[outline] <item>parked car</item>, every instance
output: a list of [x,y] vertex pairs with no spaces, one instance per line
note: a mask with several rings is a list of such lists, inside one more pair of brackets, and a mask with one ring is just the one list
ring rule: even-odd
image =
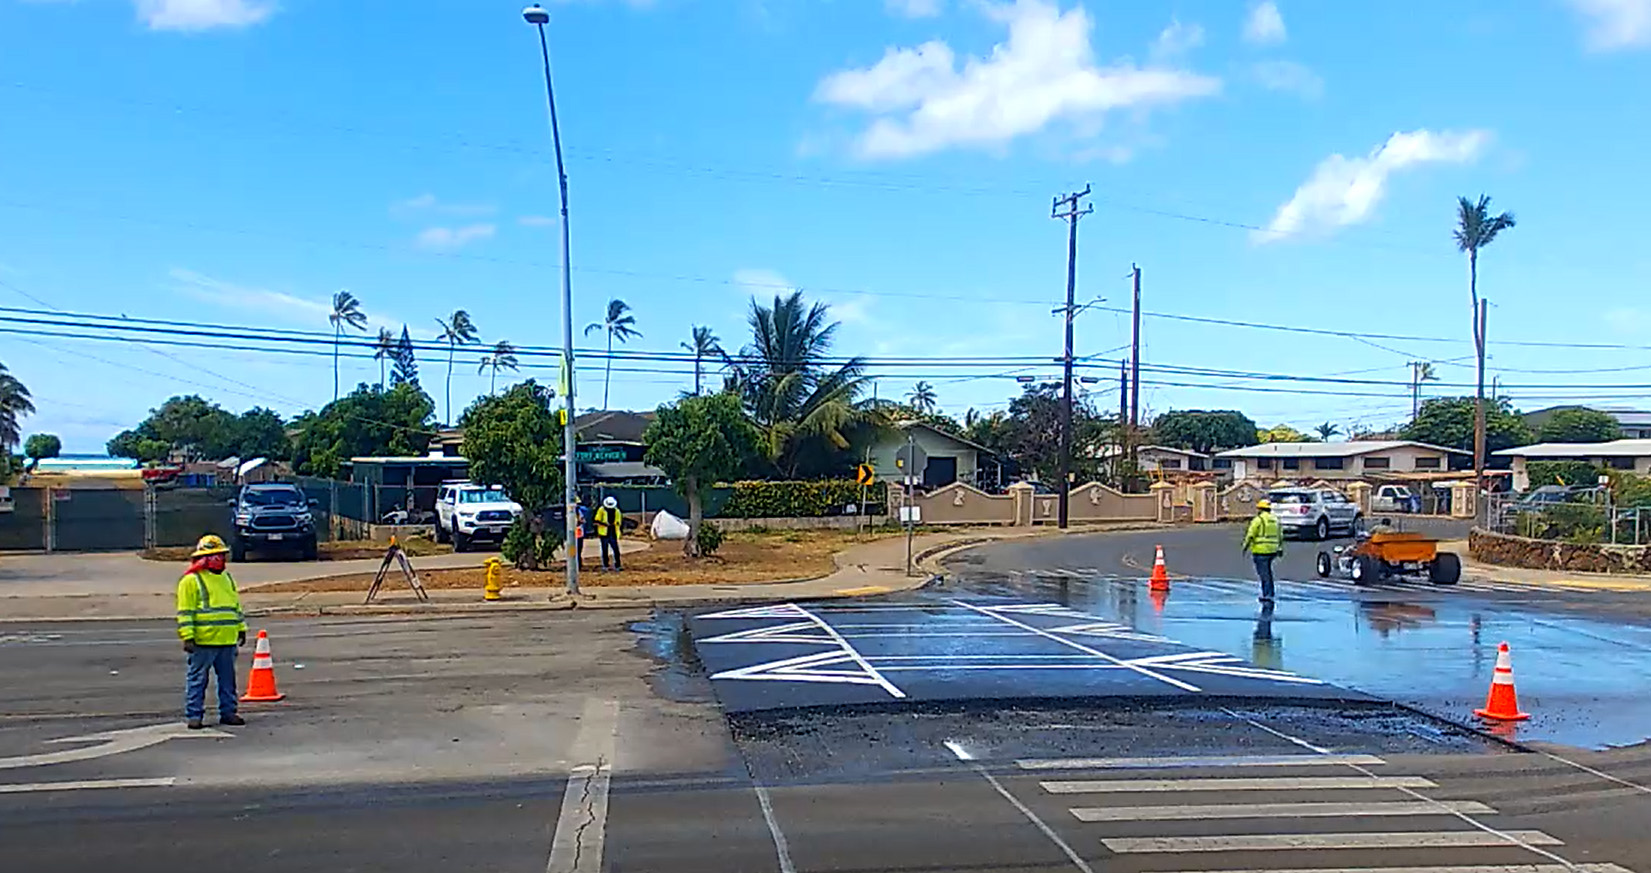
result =
[[230,502],[234,509],[234,533],[230,543],[232,560],[243,561],[249,552],[273,552],[278,550],[310,560],[316,559],[318,549],[317,530],[311,510],[317,503],[292,484],[269,483],[243,486],[237,497]]
[[437,499],[436,538],[438,542],[452,542],[455,551],[464,552],[476,541],[502,543],[510,528],[522,511],[522,506],[509,499],[502,489],[467,483],[453,483],[442,486]]
[[1272,511],[1286,535],[1311,536],[1317,539],[1328,539],[1333,531],[1343,531],[1351,535],[1363,530],[1364,518],[1359,506],[1340,493],[1332,489],[1287,488],[1268,491],[1267,498],[1272,503]]
[[1420,512],[1421,498],[1404,485],[1380,485],[1371,496],[1371,508],[1373,512],[1414,513]]

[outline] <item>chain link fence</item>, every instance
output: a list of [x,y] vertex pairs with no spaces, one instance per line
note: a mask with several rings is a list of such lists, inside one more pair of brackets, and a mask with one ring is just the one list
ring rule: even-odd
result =
[[1564,495],[1563,499],[1542,500],[1532,496],[1504,493],[1488,495],[1486,525],[1492,532],[1532,539],[1560,541],[1580,544],[1651,545],[1651,507],[1619,507],[1612,504],[1610,490],[1603,488],[1590,488]]

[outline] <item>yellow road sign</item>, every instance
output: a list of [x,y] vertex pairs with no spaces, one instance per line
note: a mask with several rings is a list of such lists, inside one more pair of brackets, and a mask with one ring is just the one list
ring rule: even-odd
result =
[[875,480],[875,472],[872,466],[868,464],[860,464],[857,468],[856,479],[857,483],[863,485],[871,485]]

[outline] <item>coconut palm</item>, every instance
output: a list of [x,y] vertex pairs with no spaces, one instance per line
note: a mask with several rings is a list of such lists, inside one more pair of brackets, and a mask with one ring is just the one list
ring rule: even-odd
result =
[[395,359],[397,352],[397,343],[395,335],[386,327],[380,327],[375,342],[373,358],[380,362],[381,368],[380,391],[384,390],[387,376],[387,366],[389,362]]
[[702,376],[702,361],[711,356],[721,354],[720,341],[711,328],[697,325],[692,327],[691,342],[680,343],[681,347],[694,355],[694,394],[698,396],[701,392]]
[[478,374],[491,370],[490,385],[490,394],[496,393],[496,379],[500,370],[519,371],[519,365],[515,352],[515,348],[508,341],[500,340],[495,345],[481,360]]
[[1341,434],[1341,427],[1329,422],[1324,422],[1317,426],[1313,429],[1321,441],[1328,441],[1333,437]]
[[1481,304],[1477,289],[1477,261],[1480,250],[1491,244],[1502,231],[1511,229],[1517,225],[1512,212],[1504,212],[1494,216],[1490,214],[1491,197],[1481,194],[1476,202],[1464,197],[1458,197],[1458,226],[1452,234],[1459,250],[1469,255],[1473,334],[1476,352],[1477,388],[1475,407],[1475,471],[1481,471],[1484,463],[1484,374],[1485,344],[1481,328]]
[[805,304],[800,291],[784,297],[776,296],[771,306],[752,301],[748,319],[753,341],[741,351],[739,362],[725,355],[725,365],[730,369],[729,387],[737,392],[762,433],[765,455],[786,475],[795,475],[804,451],[812,440],[822,440],[835,452],[849,447],[847,432],[857,425],[873,423],[882,417],[854,402],[869,380],[863,376],[864,361],[856,356],[833,368],[828,355],[838,324],[827,322],[829,307],[824,303]]
[[1413,407],[1412,420],[1416,418],[1419,413],[1421,384],[1427,381],[1435,381],[1439,378],[1432,363],[1419,361],[1411,363],[1413,380],[1412,384],[1413,394]]
[[9,453],[21,441],[20,418],[32,414],[35,410],[29,390],[7,370],[4,365],[0,363],[0,450]]
[[933,386],[926,381],[918,381],[908,396],[912,408],[918,412],[926,414],[933,412],[936,407],[936,396]]
[[446,412],[445,421],[451,424],[451,382],[457,347],[476,343],[478,338],[477,330],[467,311],[461,309],[454,311],[448,319],[436,319],[442,330],[437,339],[449,343],[449,364],[446,382]]
[[361,310],[359,301],[347,290],[339,290],[333,297],[329,321],[335,329],[334,375],[335,379],[335,402],[339,397],[339,357],[342,331],[347,327],[352,329],[364,331],[367,320],[366,314]]
[[609,384],[611,375],[612,347],[616,337],[622,344],[632,337],[641,337],[640,331],[635,330],[636,321],[629,306],[622,300],[616,298],[609,300],[603,321],[590,324],[584,330],[585,337],[600,330],[607,334],[607,359],[605,366],[603,404],[604,411],[608,408]]

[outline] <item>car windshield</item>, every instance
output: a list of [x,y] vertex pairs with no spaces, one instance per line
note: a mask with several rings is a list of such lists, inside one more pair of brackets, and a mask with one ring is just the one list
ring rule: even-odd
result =
[[281,489],[279,490],[260,490],[243,492],[242,501],[249,506],[304,506],[305,500],[301,492],[294,490]]
[[1268,496],[1270,501],[1275,504],[1307,504],[1313,502],[1312,494],[1300,492],[1271,492]]
[[470,504],[500,502],[507,499],[501,489],[473,489],[459,491],[457,503]]

